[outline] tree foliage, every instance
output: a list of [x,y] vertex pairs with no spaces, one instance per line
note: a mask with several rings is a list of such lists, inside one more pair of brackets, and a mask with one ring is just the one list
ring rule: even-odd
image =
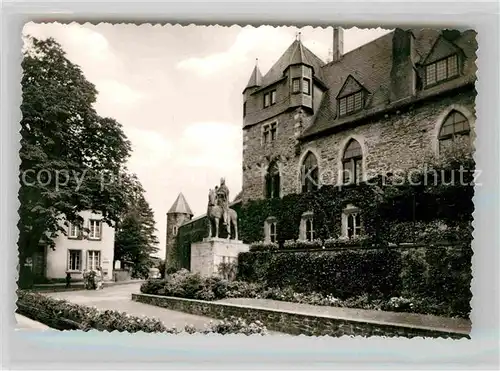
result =
[[78,213],[84,209],[103,214],[103,221],[113,226],[126,205],[124,185],[120,180],[127,170],[125,165],[130,153],[131,146],[117,120],[99,116],[94,109],[97,93],[95,86],[86,79],[79,67],[68,60],[60,45],[53,39],[40,40],[29,36],[22,63],[23,75],[22,81],[21,128],[19,211],[20,220],[18,225],[20,233],[19,244],[20,266],[24,267],[24,261],[42,246],[54,247],[54,237],[61,233],[66,233],[67,222],[83,225]]
[[157,246],[159,242],[156,233],[154,214],[147,201],[144,196],[144,190],[138,180],[135,176],[130,176],[126,179],[128,184],[126,197],[128,206],[124,211],[117,226],[115,241],[115,260],[128,261],[134,263],[133,275],[139,277],[143,277],[147,275],[149,269],[155,265],[154,261],[151,259],[151,255],[157,253],[159,249]]

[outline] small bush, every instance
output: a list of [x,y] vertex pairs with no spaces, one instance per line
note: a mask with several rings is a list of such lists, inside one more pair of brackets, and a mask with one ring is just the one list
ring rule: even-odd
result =
[[277,250],[279,246],[278,245],[277,243],[266,242],[260,241],[261,242],[257,242],[250,244],[249,249],[249,251],[268,251]]

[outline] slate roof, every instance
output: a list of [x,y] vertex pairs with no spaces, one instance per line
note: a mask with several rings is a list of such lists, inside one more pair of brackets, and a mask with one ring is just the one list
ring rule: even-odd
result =
[[295,40],[282,55],[266,74],[262,77],[262,86],[268,86],[282,79],[284,75],[284,71],[290,66],[296,64],[304,64],[312,67],[316,76],[320,80],[322,80],[322,74],[321,69],[325,64],[322,60],[302,44],[301,40]]
[[[391,72],[393,56],[392,41],[394,32],[391,32],[375,40],[343,55],[339,61],[328,63],[320,68],[321,81],[328,87],[328,91],[324,94],[320,107],[314,118],[313,123],[302,135],[303,139],[355,119],[359,119],[371,112],[381,111],[391,106]],[[415,63],[422,63],[429,55],[436,41],[446,44],[447,49],[459,48],[467,60],[475,60],[475,55],[477,48],[476,33],[472,30],[459,33],[451,31],[445,32],[429,29],[422,30],[411,30],[415,38],[414,49],[416,54]],[[337,97],[350,74],[357,81],[369,92],[364,110],[357,114],[340,118],[336,118]],[[470,63],[468,71],[464,71],[465,76],[441,85],[435,89],[427,89],[422,94],[435,94],[439,89],[444,90],[454,86],[475,80],[475,63]],[[275,78],[286,62],[282,57],[263,79],[266,81]],[[290,54],[294,43],[284,55]],[[312,59],[308,54],[307,58]],[[436,58],[433,54],[432,59]]]
[[254,68],[254,69],[246,86],[245,90],[249,88],[262,86],[261,85],[262,83],[262,75],[257,65]]
[[167,214],[179,213],[186,214],[193,216],[194,215],[189,206],[183,194],[181,193],[180,192],[177,198],[169,210]]

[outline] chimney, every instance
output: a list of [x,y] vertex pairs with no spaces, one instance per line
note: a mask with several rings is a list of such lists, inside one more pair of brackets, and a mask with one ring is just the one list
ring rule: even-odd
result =
[[343,35],[344,30],[340,27],[334,27],[333,30],[333,39],[332,58],[332,62],[336,62],[340,60],[343,54],[343,46],[344,42]]
[[391,81],[391,90],[390,99],[393,102],[413,96],[415,94],[416,80],[416,74],[413,62],[415,52],[414,47],[414,38],[413,33],[409,30],[403,30],[399,28],[396,28],[393,34],[392,45],[392,58]]

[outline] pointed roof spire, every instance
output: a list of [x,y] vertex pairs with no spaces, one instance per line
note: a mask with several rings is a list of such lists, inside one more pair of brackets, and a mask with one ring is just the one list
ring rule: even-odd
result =
[[167,214],[171,214],[175,213],[186,214],[193,216],[193,214],[184,196],[181,192],[169,210]]
[[262,75],[258,66],[258,58],[256,58],[256,63],[246,87],[245,90],[249,88],[261,86],[262,82]]

